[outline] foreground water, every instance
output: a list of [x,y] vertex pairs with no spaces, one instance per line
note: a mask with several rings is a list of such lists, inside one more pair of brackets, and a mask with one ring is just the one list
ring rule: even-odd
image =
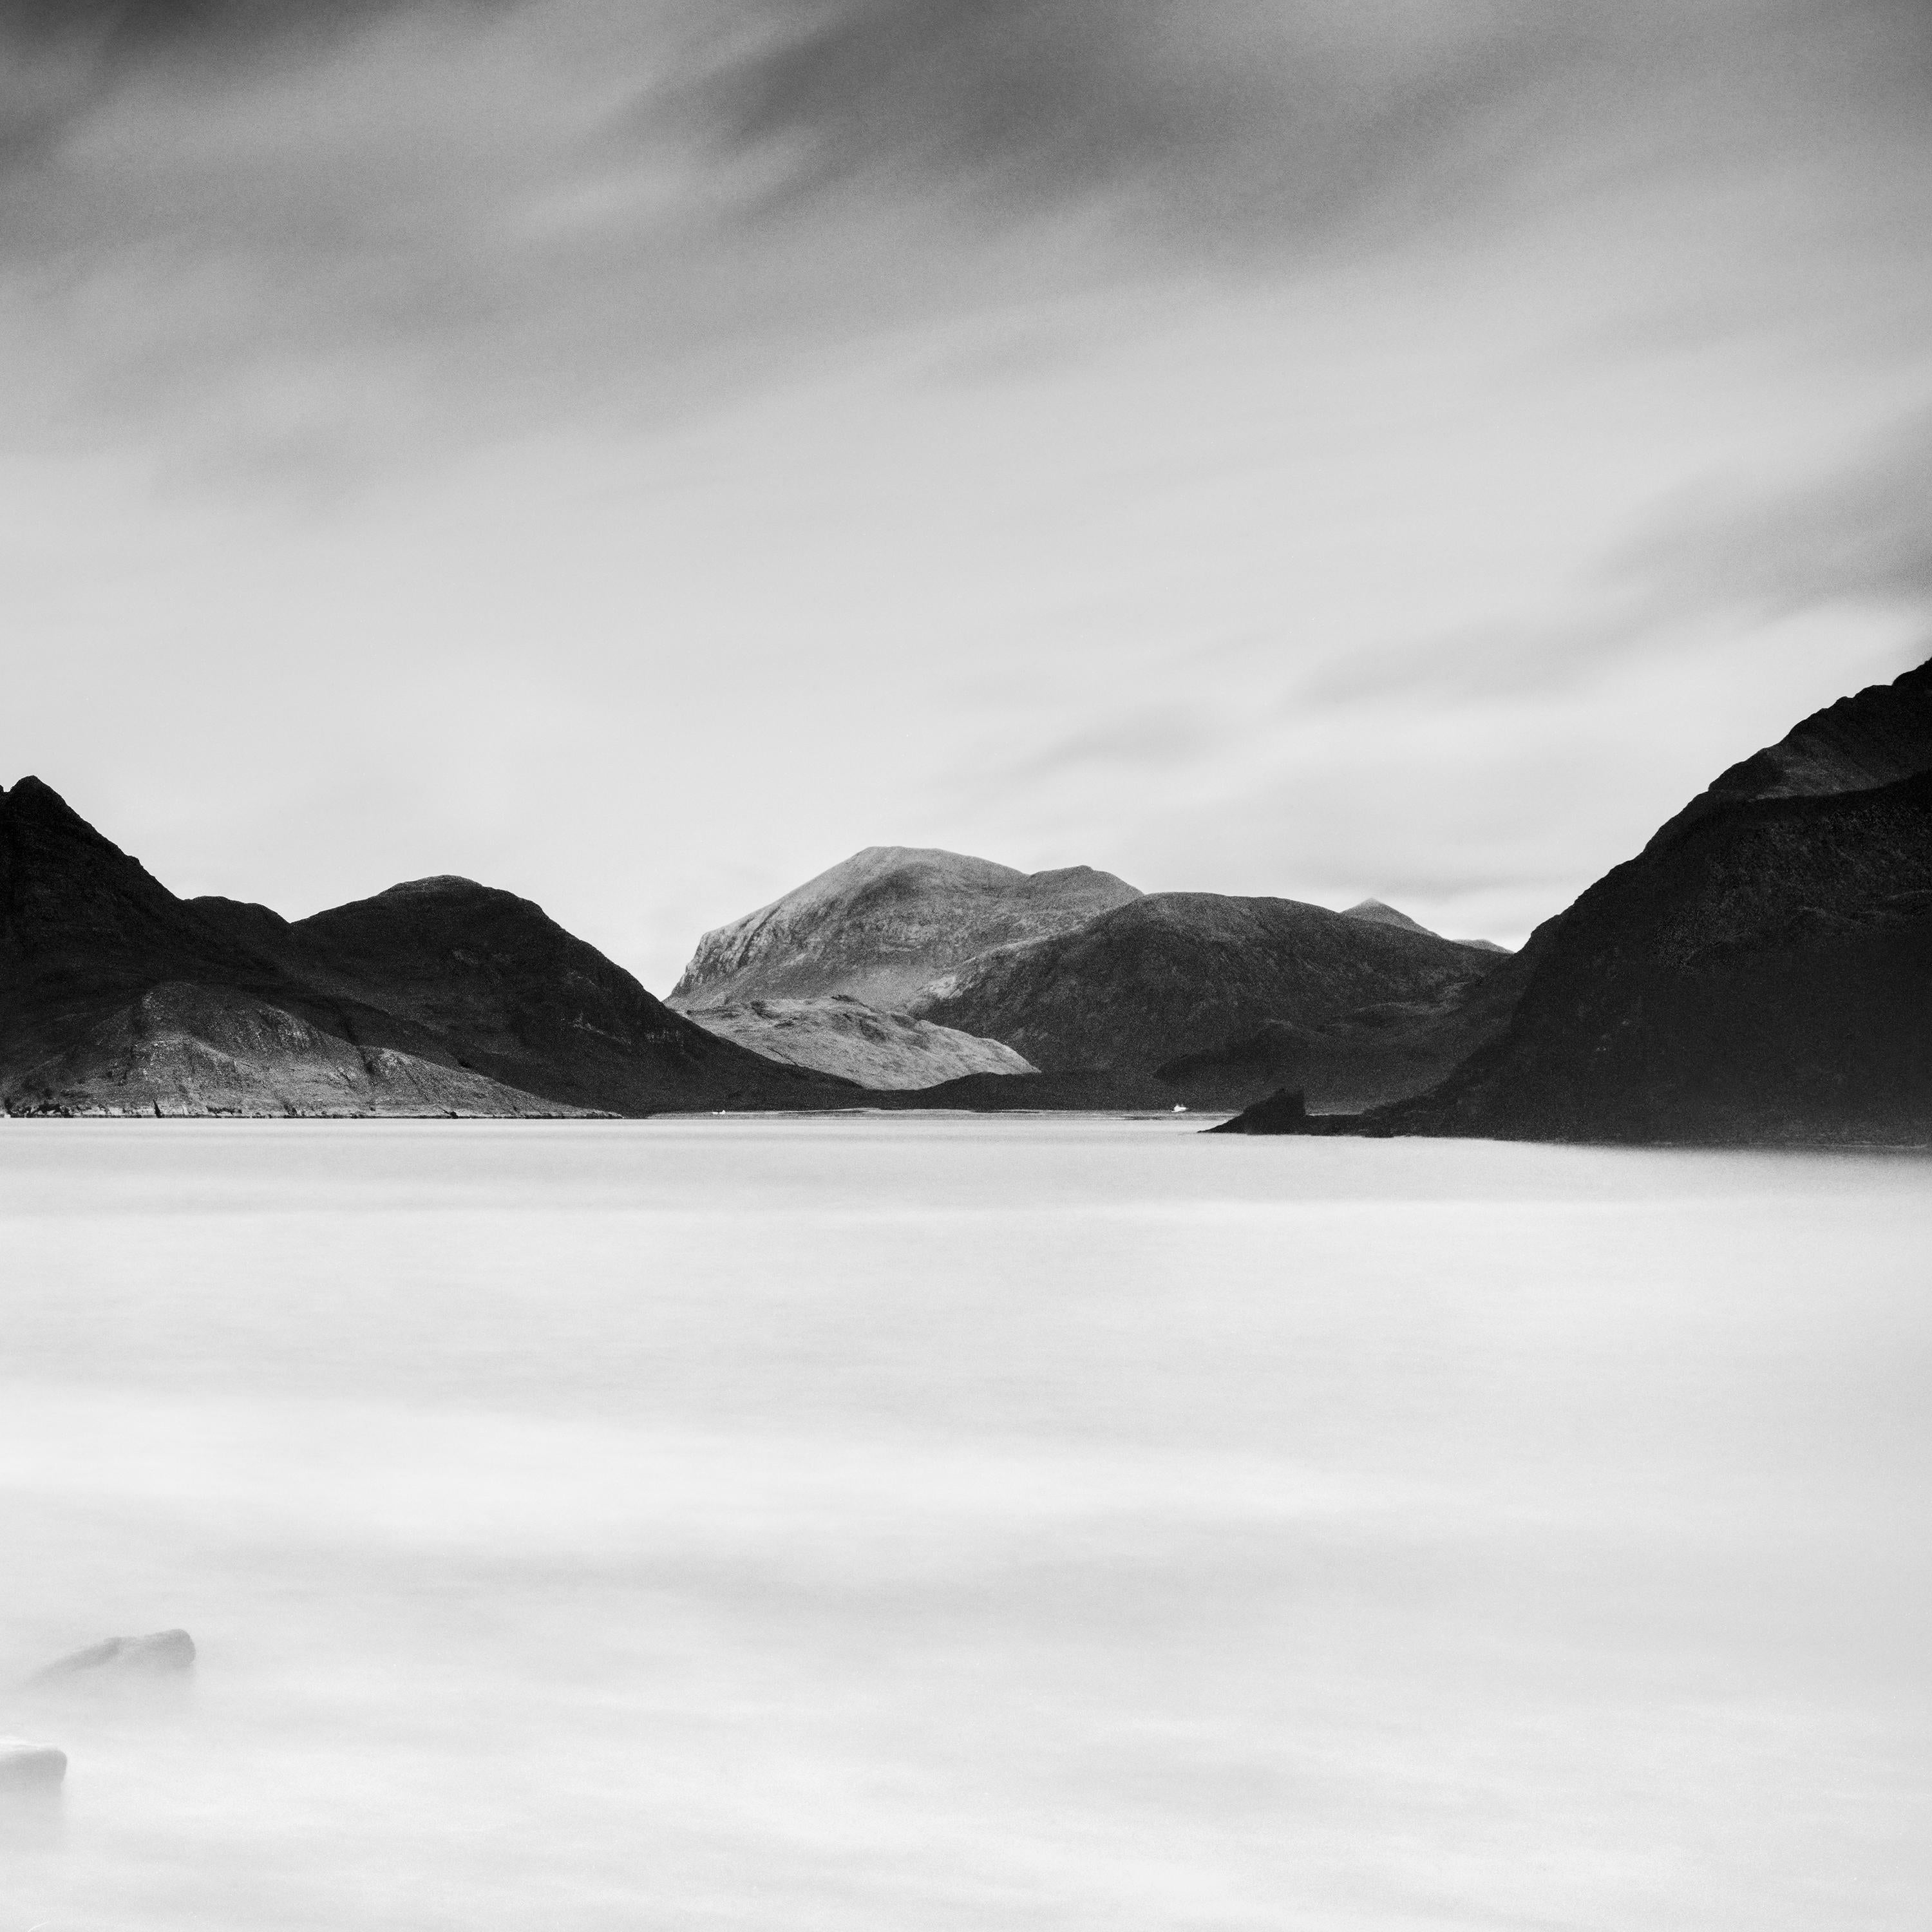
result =
[[1201,1139],[1180,1123],[898,1118],[564,1125],[0,1123],[0,1681],[104,1635],[185,1624],[202,1648],[191,1689],[0,1690],[0,1727],[62,1744],[73,1760],[60,1826],[0,1834],[0,1928],[756,1928],[758,1932],[1166,1932],[1172,1928],[1918,1928],[1932,1886],[1932,1675],[1924,1631],[1932,1568],[1932,1168],[1918,1160],[1617,1153],[1467,1144]]

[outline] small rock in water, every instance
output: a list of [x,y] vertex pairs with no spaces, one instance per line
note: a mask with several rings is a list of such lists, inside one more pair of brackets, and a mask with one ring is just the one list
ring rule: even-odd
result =
[[182,1672],[193,1666],[196,1653],[192,1639],[184,1630],[174,1629],[142,1636],[112,1638],[56,1660],[34,1674],[38,1682],[101,1670],[158,1674]]
[[44,1792],[58,1790],[64,1780],[68,1765],[67,1754],[57,1748],[10,1736],[0,1736],[0,1793]]

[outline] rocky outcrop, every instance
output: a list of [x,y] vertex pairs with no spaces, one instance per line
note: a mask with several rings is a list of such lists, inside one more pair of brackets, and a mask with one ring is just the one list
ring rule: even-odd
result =
[[58,1748],[10,1736],[0,1736],[0,1795],[50,1794],[58,1791],[65,1778],[68,1761],[66,1754]]
[[1097,1070],[1147,1082],[1166,1080],[1172,1100],[1193,1104],[1234,1104],[1282,1084],[1283,1071],[1320,1045],[1319,1030],[1371,1006],[1406,1003],[1419,1018],[1443,1013],[1497,967],[1496,956],[1422,932],[1286,900],[1168,893],[1142,896],[1066,933],[989,952],[926,988],[911,1008],[922,1017],[1004,1041],[1048,1073]]
[[1733,768],[1526,948],[1526,982],[1504,1030],[1426,1094],[1365,1115],[1358,1132],[1643,1142],[1923,1142],[1932,1138],[1932,663],[1808,718],[1779,744]]
[[55,1660],[34,1674],[33,1682],[50,1682],[79,1677],[127,1675],[150,1676],[177,1675],[192,1669],[198,1653],[188,1632],[176,1628],[140,1636],[111,1637]]
[[775,1063],[706,1032],[652,998],[632,976],[517,896],[454,878],[419,881],[298,922],[230,899],[178,900],[36,779],[0,793],[0,1097],[25,1111],[271,1114],[356,1112],[509,1114],[846,1105],[854,1090],[831,1077]]
[[844,994],[814,1000],[763,1000],[687,1008],[686,1015],[706,1030],[771,1059],[841,1077],[872,1090],[920,1089],[967,1076],[1024,1075],[1036,1071],[1023,1057],[1000,1042],[901,1014],[882,1011]]
[[1260,1136],[1304,1135],[1326,1132],[1325,1125],[1308,1113],[1303,1093],[1283,1088],[1257,1102],[1230,1118],[1204,1131],[1212,1133]]
[[704,936],[669,999],[679,1009],[759,1000],[822,998],[842,994],[878,1008],[898,1011],[928,981],[992,949],[1066,932],[1140,896],[1136,890],[1109,874],[1081,866],[1030,874],[977,858],[929,848],[869,847],[765,907]]

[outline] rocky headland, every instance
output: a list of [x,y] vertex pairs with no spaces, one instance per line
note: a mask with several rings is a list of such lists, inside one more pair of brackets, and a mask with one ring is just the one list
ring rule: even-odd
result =
[[1538,935],[1516,965],[1524,982],[1503,1027],[1429,1091],[1349,1119],[1294,1120],[1282,1108],[1238,1131],[1438,1135],[1639,1143],[1922,1143],[1932,1138],[1932,662],[1816,713],[1776,744],[1735,766]]

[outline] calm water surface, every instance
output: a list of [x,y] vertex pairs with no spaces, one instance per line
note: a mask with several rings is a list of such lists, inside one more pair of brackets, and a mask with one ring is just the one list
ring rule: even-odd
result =
[[[754,1928],[754,1932],[1169,1932],[1169,1928],[1534,1928],[1759,1932],[1924,1927],[1932,1888],[1932,1166],[1918,1160],[1618,1153],[1470,1144],[1202,1140],[1186,1122],[902,1118],[564,1125],[0,1123],[0,1729],[62,1744],[72,1762],[62,1820],[0,1822],[0,1929]],[[192,1688],[9,1689],[39,1662],[104,1636],[176,1624],[202,1646]]]

